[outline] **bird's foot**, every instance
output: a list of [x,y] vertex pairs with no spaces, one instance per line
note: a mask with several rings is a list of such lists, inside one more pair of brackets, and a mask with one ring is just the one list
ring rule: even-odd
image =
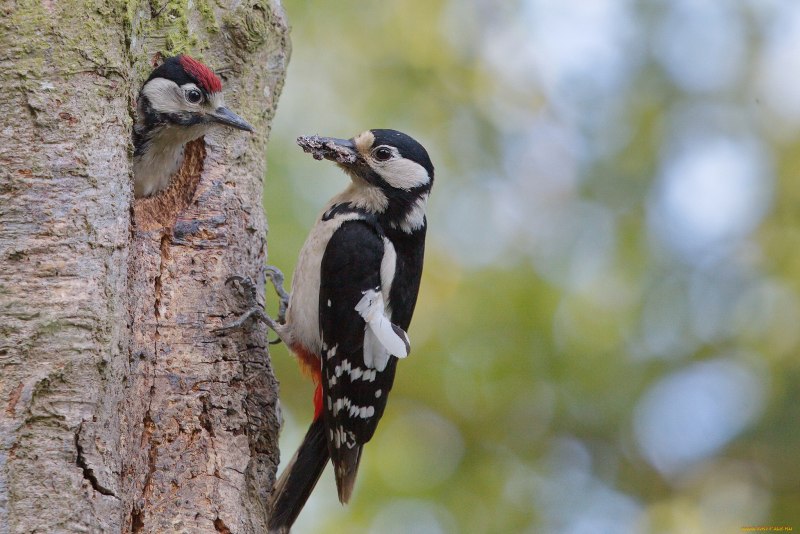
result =
[[283,286],[285,278],[282,272],[275,266],[268,265],[266,268],[266,274],[280,299],[278,315],[278,322],[284,325],[286,312],[289,303],[290,295],[284,288]]
[[[258,320],[266,325],[278,334],[278,339],[269,341],[270,344],[276,344],[282,341],[281,334],[282,328],[282,324],[268,316],[264,310],[264,306],[258,301],[258,293],[256,284],[248,277],[236,276],[231,276],[226,281],[226,285],[237,284],[240,293],[243,293],[247,301],[248,309],[236,320],[213,330],[214,334],[223,334],[232,330],[242,328],[245,323],[252,319]],[[279,318],[283,318],[283,310]],[[282,282],[282,273],[279,278]]]

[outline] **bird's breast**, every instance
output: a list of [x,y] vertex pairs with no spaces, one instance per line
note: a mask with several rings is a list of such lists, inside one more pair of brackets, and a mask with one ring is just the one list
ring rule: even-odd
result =
[[345,221],[359,219],[358,214],[350,213],[327,220],[319,220],[312,229],[301,249],[292,282],[292,291],[286,318],[291,333],[298,342],[319,355],[322,349],[322,340],[319,325],[319,292],[321,281],[321,263],[326,248],[333,234]]

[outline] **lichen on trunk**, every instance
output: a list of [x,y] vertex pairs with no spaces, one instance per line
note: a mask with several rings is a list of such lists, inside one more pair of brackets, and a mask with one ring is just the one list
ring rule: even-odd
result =
[[[18,2],[4,6],[0,24],[0,184],[0,410],[0,532],[162,532],[168,530],[195,532],[261,532],[265,521],[263,503],[273,481],[277,460],[276,384],[269,365],[265,333],[255,329],[221,338],[210,332],[235,311],[239,300],[223,286],[227,275],[247,273],[263,283],[266,226],[261,201],[266,135],[283,79],[288,53],[288,28],[278,3],[245,1],[231,10],[216,4],[66,1]],[[172,192],[160,199],[132,202],[130,140],[135,93],[158,57],[177,52],[195,53],[222,74],[227,100],[258,129],[255,135],[221,132],[189,146],[185,166]]]

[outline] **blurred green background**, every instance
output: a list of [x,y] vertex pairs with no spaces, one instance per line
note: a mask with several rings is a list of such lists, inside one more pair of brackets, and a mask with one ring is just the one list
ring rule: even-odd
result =
[[[412,0],[318,2],[286,0],[294,52],[270,141],[265,206],[270,223],[269,262],[291,273],[306,234],[326,200],[345,186],[348,179],[329,162],[315,162],[293,143],[302,133],[349,137],[367,128],[396,128],[424,143],[437,169],[429,213],[429,240],[421,295],[411,329],[412,355],[401,363],[387,412],[365,454],[352,505],[340,507],[329,468],[299,520],[295,532],[453,533],[457,532],[602,533],[736,533],[748,526],[800,527],[800,306],[798,302],[800,161],[800,4],[794,0],[507,0]],[[286,421],[281,443],[284,460],[292,456],[310,420],[312,389],[282,345],[272,349]]]

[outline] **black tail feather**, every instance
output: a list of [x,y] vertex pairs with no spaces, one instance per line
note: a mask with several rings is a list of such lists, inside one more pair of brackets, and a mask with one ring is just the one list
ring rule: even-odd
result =
[[343,449],[338,451],[333,459],[337,487],[339,499],[342,504],[347,504],[351,498],[357,474],[363,446],[359,445],[351,449]]
[[280,477],[270,498],[268,528],[270,533],[288,533],[311,493],[323,471],[329,459],[329,452],[324,433],[325,430],[322,417],[318,417],[312,424],[293,458]]

